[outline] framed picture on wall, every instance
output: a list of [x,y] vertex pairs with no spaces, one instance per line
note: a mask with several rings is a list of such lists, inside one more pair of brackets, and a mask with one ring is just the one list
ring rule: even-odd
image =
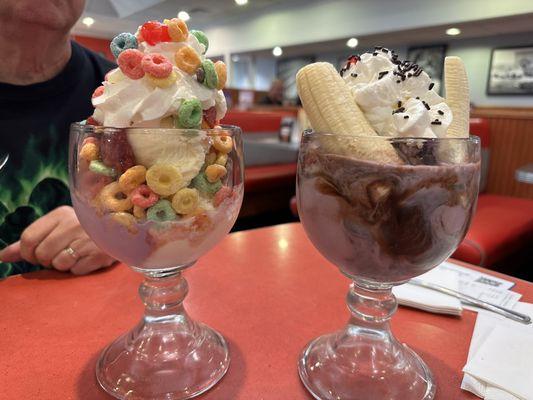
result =
[[444,62],[446,51],[446,45],[433,45],[435,46],[413,47],[408,49],[407,54],[407,60],[417,64],[430,76],[435,84],[435,89],[437,93],[442,94],[442,82]]
[[526,47],[514,47],[493,49],[491,57],[487,87],[487,94],[490,95],[533,95],[533,45]]
[[277,66],[277,76],[283,81],[284,85],[284,98],[295,102],[298,97],[296,86],[296,73],[303,67],[308,64],[313,62],[315,60],[311,57],[301,57],[297,58],[286,59],[278,61]]

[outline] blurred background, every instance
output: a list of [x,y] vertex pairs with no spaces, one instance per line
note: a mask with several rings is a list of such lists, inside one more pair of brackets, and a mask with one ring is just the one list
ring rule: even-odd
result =
[[[296,104],[294,73],[301,66],[314,61],[327,61],[340,66],[351,53],[363,52],[378,45],[394,48],[400,57],[423,58],[426,64],[438,63],[443,55],[454,55],[462,57],[466,64],[472,85],[472,102],[477,105],[527,106],[532,104],[532,97],[493,97],[487,94],[486,87],[493,48],[533,44],[533,3],[522,0],[510,0],[505,2],[473,0],[466,1],[388,0],[319,1],[313,0],[196,0],[192,1],[158,0],[88,0],[84,14],[73,31],[79,41],[111,57],[107,42],[119,32],[133,31],[146,20],[173,17],[180,12],[190,18],[187,22],[191,27],[205,31],[210,41],[208,56],[213,59],[223,59],[231,69],[229,88],[265,92],[275,78],[281,78],[285,83],[284,98],[285,104]],[[245,105],[250,99],[245,95],[241,100]],[[533,60],[533,53],[523,55]],[[533,80],[533,63],[529,71]]]

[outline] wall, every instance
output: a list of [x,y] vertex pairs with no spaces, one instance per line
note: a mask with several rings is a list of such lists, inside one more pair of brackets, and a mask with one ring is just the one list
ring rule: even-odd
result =
[[[471,89],[471,100],[477,106],[529,107],[533,107],[533,96],[510,95],[486,95],[486,88],[492,48],[503,47],[529,45],[533,46],[533,34],[515,34],[513,35],[502,35],[495,37],[488,37],[476,39],[453,40],[448,45],[447,55],[459,56],[463,59],[468,73]],[[256,81],[264,82],[268,79],[272,80],[276,73],[275,60],[272,56],[268,58],[258,58],[256,64]],[[337,59],[346,57],[353,52],[360,53],[368,49],[357,49],[353,51],[347,48],[346,52],[314,54],[316,61],[325,61],[335,64]],[[406,56],[408,46],[394,46],[395,51],[402,57]]]
[[277,60],[273,57],[256,57],[255,75],[255,90],[268,90],[272,81],[276,78],[277,68],[276,69]]
[[515,176],[516,170],[533,162],[533,108],[524,108],[516,109],[510,108],[488,107],[484,108],[476,108],[473,113],[474,116],[488,119],[490,130],[490,156],[487,188],[487,192],[496,194],[533,199],[533,185],[516,181]]
[[506,35],[476,39],[470,39],[453,42],[449,45],[447,55],[459,56],[463,59],[468,73],[471,91],[471,101],[477,106],[494,106],[517,107],[533,107],[533,96],[515,95],[486,95],[486,88],[489,71],[491,52],[492,49],[498,47],[508,47],[525,45],[529,45],[533,46],[533,34],[522,34],[520,35]]
[[115,60],[111,52],[109,47],[110,39],[106,39],[96,38],[78,35],[73,35],[72,39],[89,49],[104,56],[110,60],[115,61]]
[[392,32],[401,30],[464,22],[533,12],[533,0],[449,0],[445,1],[409,0],[398,1],[394,0],[334,0],[308,3],[304,0],[288,3],[280,2],[268,7],[268,12],[252,15],[248,18],[238,15],[217,25],[205,26],[205,31],[210,40],[210,51],[214,54],[221,54],[250,51],[271,48],[277,45],[286,46],[326,41],[354,36],[362,36],[375,33]]

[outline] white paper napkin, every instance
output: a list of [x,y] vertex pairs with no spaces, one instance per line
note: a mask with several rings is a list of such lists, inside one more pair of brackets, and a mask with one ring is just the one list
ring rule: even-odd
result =
[[[477,318],[468,356],[468,360],[463,370],[465,374],[461,385],[462,389],[469,391],[486,400],[512,400],[533,399],[533,325],[524,325],[492,313],[480,312]],[[513,309],[533,317],[533,304],[519,302]]]
[[[455,297],[430,289],[407,283],[402,285],[394,287],[393,292],[397,299],[399,304],[416,308],[431,312],[438,313],[456,315],[461,315],[463,309],[460,301]],[[456,273],[438,267],[416,278],[417,279],[437,284],[458,292],[459,286],[459,281]]]

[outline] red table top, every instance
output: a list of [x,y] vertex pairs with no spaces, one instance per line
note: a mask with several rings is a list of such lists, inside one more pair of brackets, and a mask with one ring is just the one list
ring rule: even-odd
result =
[[[221,332],[229,342],[232,361],[228,373],[218,385],[200,398],[208,400],[287,400],[312,399],[299,380],[296,366],[299,353],[306,343],[319,335],[339,329],[346,323],[348,316],[345,300],[349,282],[314,249],[298,223],[231,234],[185,274],[191,289],[185,303],[191,317],[207,323]],[[135,324],[140,317],[142,308],[136,289],[142,277],[122,265],[81,278],[52,271],[43,271],[12,277],[0,282],[0,302],[2,313],[0,320],[0,399],[87,399],[94,400],[112,399],[100,389],[95,378],[95,362],[104,346]],[[476,314],[466,310],[461,318],[438,315],[401,307],[392,322],[394,333],[421,355],[434,373],[438,387],[437,399],[476,399],[473,395],[459,389]],[[523,294],[523,301],[533,302],[533,284],[513,279],[516,283],[515,290]]]

